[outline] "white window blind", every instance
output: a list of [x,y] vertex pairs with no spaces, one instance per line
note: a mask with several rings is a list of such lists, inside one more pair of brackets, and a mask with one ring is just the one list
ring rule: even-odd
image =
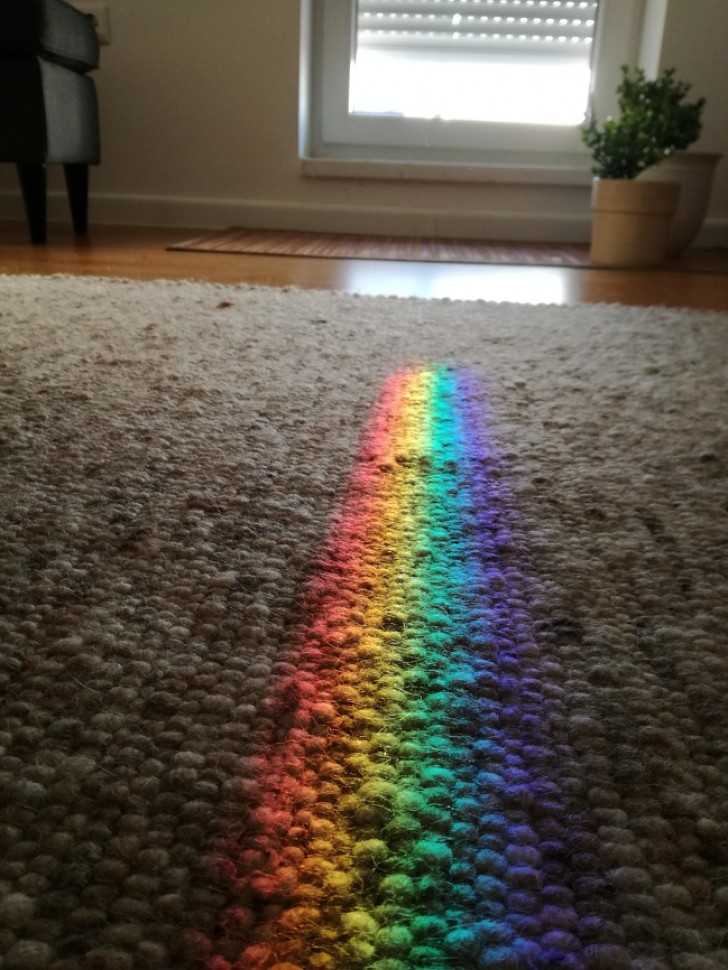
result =
[[528,55],[588,57],[595,30],[598,0],[357,0],[357,46],[370,50],[445,51],[471,50],[492,53],[520,52]]

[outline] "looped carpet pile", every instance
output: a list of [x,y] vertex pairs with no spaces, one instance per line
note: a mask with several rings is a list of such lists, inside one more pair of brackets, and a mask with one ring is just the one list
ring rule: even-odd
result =
[[74,278],[0,277],[0,573],[0,951],[3,970],[124,970],[197,967],[207,970],[541,970],[718,970],[728,967],[728,316],[719,314],[603,306],[569,308],[366,298],[298,291]]

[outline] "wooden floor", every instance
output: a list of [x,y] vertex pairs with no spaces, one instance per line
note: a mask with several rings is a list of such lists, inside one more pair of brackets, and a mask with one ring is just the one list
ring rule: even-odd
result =
[[201,232],[194,228],[175,229],[93,226],[87,238],[75,238],[66,225],[50,225],[48,244],[35,247],[28,242],[25,226],[19,222],[0,222],[0,273],[64,273],[145,279],[164,278],[337,290],[365,294],[566,304],[605,302],[728,310],[728,275],[657,270],[623,271],[596,269],[369,261],[298,257],[170,252],[167,247]]

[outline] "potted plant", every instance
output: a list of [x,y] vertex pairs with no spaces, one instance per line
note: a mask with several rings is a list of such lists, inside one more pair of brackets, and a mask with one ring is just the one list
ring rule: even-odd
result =
[[693,102],[684,101],[691,85],[675,79],[675,69],[666,69],[656,80],[648,79],[641,68],[631,72],[623,65],[621,81],[617,89],[619,117],[606,119],[601,126],[593,116],[582,126],[582,137],[594,160],[593,212],[591,258],[595,264],[614,266],[658,266],[665,258],[672,219],[677,206],[680,189],[678,182],[637,178],[640,174],[658,164],[676,151],[685,149],[699,137],[702,126],[703,97]]

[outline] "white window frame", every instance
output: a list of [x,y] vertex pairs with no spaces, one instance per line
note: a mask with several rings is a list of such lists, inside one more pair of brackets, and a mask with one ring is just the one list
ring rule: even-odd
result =
[[[579,126],[531,125],[360,115],[349,114],[349,74],[356,29],[355,0],[302,0],[302,88],[300,149],[304,174],[362,177],[406,177],[468,181],[539,182],[557,184],[585,184],[590,177],[591,159],[581,140]],[[600,118],[613,111],[621,64],[633,66],[639,62],[641,36],[647,0],[600,0],[597,31],[594,43],[591,104]]]

